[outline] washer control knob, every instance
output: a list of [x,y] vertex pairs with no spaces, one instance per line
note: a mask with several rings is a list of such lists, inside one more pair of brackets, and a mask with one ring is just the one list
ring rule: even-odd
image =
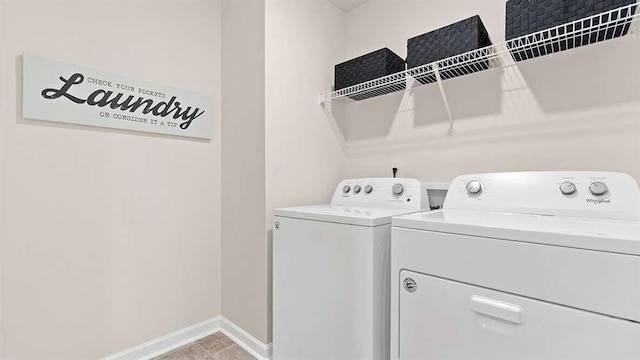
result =
[[373,189],[372,185],[366,185],[364,189],[365,193],[369,194],[370,193],[371,193]]
[[343,188],[343,193],[347,194],[348,193],[350,192],[351,188],[349,185],[344,185]]
[[405,190],[403,185],[399,183],[396,184],[392,186],[392,193],[397,196],[399,196],[403,194]]
[[608,189],[605,183],[601,182],[594,182],[590,184],[589,189],[592,194],[598,196],[598,195],[602,195],[608,192]]
[[481,181],[473,180],[471,181],[469,181],[466,185],[466,189],[469,194],[480,194],[482,191],[482,184],[479,182]]
[[358,194],[358,192],[359,194],[361,190],[361,186],[359,185],[355,185],[353,188],[354,193]]
[[574,183],[572,182],[566,181],[568,182],[563,182],[560,186],[560,190],[562,194],[566,195],[570,195],[576,192],[576,187]]

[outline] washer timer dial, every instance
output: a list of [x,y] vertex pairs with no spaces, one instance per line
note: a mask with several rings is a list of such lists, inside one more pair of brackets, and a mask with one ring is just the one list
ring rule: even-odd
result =
[[396,184],[392,186],[392,193],[397,196],[399,196],[403,194],[405,190],[403,185],[399,183]]

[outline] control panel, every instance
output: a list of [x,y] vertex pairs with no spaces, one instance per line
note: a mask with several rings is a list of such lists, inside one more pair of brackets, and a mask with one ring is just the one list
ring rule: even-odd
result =
[[573,172],[524,172],[461,175],[452,182],[444,204],[444,209],[456,209],[479,210],[547,215],[579,216],[583,217],[613,219],[640,220],[640,190],[635,180],[627,174],[608,172]]
[[429,209],[429,196],[425,185],[416,179],[404,178],[362,178],[344,180],[339,184],[334,193],[331,203],[332,205],[351,206],[363,206],[384,208],[418,210],[425,209]]

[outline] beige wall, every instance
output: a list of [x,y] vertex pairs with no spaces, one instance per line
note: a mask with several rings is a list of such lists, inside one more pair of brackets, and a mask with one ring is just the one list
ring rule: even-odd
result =
[[[2,187],[2,181],[4,174],[2,163],[2,147],[0,142],[0,360],[6,360],[5,351],[6,348],[5,343],[5,328],[4,313],[5,309],[4,302],[4,274],[4,268],[3,261],[4,255],[3,244],[4,235],[2,231],[3,225],[3,220],[1,215],[2,211],[1,206],[4,202]],[[4,28],[1,26],[3,17],[3,7],[1,2],[0,5],[0,41],[4,38]],[[0,110],[3,106],[3,99],[4,88],[0,85]],[[0,70],[0,84],[5,83],[4,82],[4,75]],[[0,42],[0,58],[1,60],[4,52]],[[0,130],[0,141],[2,136],[2,132]],[[0,122],[2,118],[0,115]]]
[[267,244],[265,232],[265,126],[264,122],[265,96],[265,85],[264,0],[222,0],[222,25],[223,41],[222,52],[224,96],[222,106],[223,156],[222,201],[223,207],[222,226],[222,314],[237,325],[264,343],[269,343],[268,306],[268,271]]
[[223,267],[222,274],[222,314],[265,344],[271,342],[271,216],[273,207],[328,201],[335,185],[344,175],[344,158],[338,142],[317,101],[320,90],[331,86],[333,65],[343,52],[344,13],[325,0],[224,0],[223,5],[223,114],[223,164],[222,197],[223,201],[222,228]]
[[[214,0],[134,0],[130,1],[6,0],[0,1],[0,126],[1,176],[2,317],[5,333],[4,356],[8,359],[96,359],[218,315],[220,311],[220,3]],[[213,95],[215,114],[214,140],[204,141],[27,120],[20,117],[20,70],[19,57],[24,51]]]
[[[640,62],[640,38],[635,37],[577,49],[550,57],[537,59],[501,70],[494,70],[445,81],[444,85],[455,119],[455,131],[448,135],[448,120],[436,84],[424,86],[409,94],[395,94],[347,106],[343,108],[342,128],[348,147],[347,172],[348,177],[388,175],[392,160],[401,161],[401,175],[429,181],[448,181],[459,174],[473,172],[539,170],[598,170],[627,172],[640,181],[640,72],[634,70]],[[347,14],[345,59],[387,46],[402,57],[406,56],[406,39],[476,14],[480,14],[494,42],[504,41],[504,0],[372,0]]]
[[[266,0],[266,190],[267,230],[270,245],[272,225],[272,208],[329,202],[335,186],[344,177],[344,156],[336,137],[318,101],[318,96],[323,89],[329,89],[333,83],[333,65],[342,57],[344,49],[344,13],[327,0]],[[269,340],[271,327],[269,322]]]

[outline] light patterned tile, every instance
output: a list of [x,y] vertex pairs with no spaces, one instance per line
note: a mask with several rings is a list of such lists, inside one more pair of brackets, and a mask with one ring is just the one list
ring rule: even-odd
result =
[[229,338],[221,332],[218,332],[196,341],[196,343],[203,347],[208,353],[212,355],[234,344],[234,342]]
[[213,360],[213,358],[206,350],[196,343],[191,343],[154,359],[161,360]]
[[213,360],[256,360],[255,358],[239,346],[239,345],[235,344],[228,347],[218,352],[213,356]]

